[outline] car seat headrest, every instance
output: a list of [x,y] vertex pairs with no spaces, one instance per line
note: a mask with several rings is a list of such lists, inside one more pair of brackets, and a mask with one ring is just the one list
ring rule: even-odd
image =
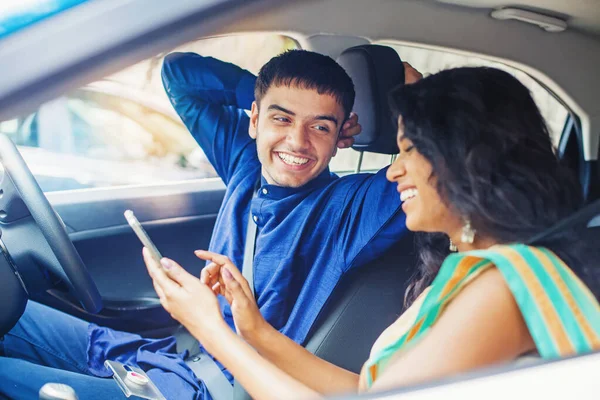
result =
[[377,45],[361,45],[347,49],[338,57],[337,61],[347,72],[354,82],[356,96],[353,111],[358,114],[362,130],[361,134],[357,135],[353,146],[354,150],[388,154],[397,154],[396,129],[388,103],[388,94],[391,89],[404,83],[404,67],[400,58],[396,51],[387,46]]

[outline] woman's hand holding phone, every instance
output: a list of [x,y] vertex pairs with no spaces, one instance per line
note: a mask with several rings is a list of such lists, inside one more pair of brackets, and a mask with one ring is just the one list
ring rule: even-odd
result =
[[159,264],[162,257],[161,254],[137,218],[131,210],[127,210],[123,213],[128,223],[144,247],[148,248],[148,250],[153,259]]
[[210,351],[210,344],[220,337],[224,329],[231,330],[223,319],[217,298],[211,289],[196,277],[190,274],[186,270],[173,260],[163,257],[158,264],[145,246],[143,252],[143,257],[161,304],[170,315],[185,326]]
[[197,278],[191,275],[174,261],[163,257],[131,210],[126,210],[124,215],[128,223],[144,246],[143,251],[143,258],[161,304],[174,318],[180,322],[195,334],[206,336],[211,329],[229,329],[222,318],[219,305],[214,293]]
[[230,305],[238,333],[248,340],[260,336],[259,332],[268,325],[262,316],[247,281],[228,257],[215,253],[199,250],[194,253],[198,258],[211,262],[202,270],[200,280],[190,274],[176,262],[162,256],[131,210],[127,210],[124,214],[129,224],[144,246],[143,257],[162,306],[177,320],[204,343],[209,339],[212,331],[226,325],[222,317],[216,295],[223,295]]

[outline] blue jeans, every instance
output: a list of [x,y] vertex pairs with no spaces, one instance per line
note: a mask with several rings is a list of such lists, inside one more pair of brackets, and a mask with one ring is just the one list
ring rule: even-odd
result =
[[127,399],[112,378],[100,378],[89,375],[87,364],[88,323],[69,315],[30,301],[24,314],[14,328],[0,340],[0,398],[4,396],[13,399],[38,399],[38,391],[45,383],[54,382],[70,385],[76,392],[80,399]]

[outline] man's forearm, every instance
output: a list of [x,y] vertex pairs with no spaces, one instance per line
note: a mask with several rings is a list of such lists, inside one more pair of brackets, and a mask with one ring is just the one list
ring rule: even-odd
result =
[[192,53],[172,53],[165,58],[162,70],[163,84],[172,105],[223,181],[227,184],[236,169],[239,160],[249,147],[248,143],[252,141],[245,127],[249,118],[241,108],[249,108],[253,100],[253,89],[255,78],[252,74],[234,65]]
[[231,105],[241,109],[249,109],[253,100],[253,91],[256,78],[253,74],[233,64],[228,63],[209,57],[204,57],[194,53],[171,53],[165,57],[161,74],[164,86],[174,107],[177,108],[182,97],[191,97],[199,101],[217,105]]

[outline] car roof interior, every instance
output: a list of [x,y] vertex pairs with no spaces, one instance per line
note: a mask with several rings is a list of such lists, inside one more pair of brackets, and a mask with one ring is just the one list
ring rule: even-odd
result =
[[[184,1],[170,4],[168,14],[166,5],[153,1],[144,8],[148,15],[142,20],[136,15],[136,25],[119,30],[119,37],[109,35],[114,19],[106,25],[112,16],[106,10],[126,7],[113,0],[95,1],[78,6],[79,15],[86,10],[90,16],[77,27],[75,23],[54,33],[57,37],[77,31],[84,37],[98,37],[94,46],[83,45],[72,38],[45,59],[49,61],[43,66],[30,65],[18,70],[0,66],[0,71],[5,78],[0,86],[0,117],[19,107],[19,93],[15,91],[14,82],[32,81],[38,85],[53,74],[54,61],[63,65],[72,61],[69,77],[55,76],[52,82],[46,81],[38,91],[39,101],[29,96],[27,103],[46,101],[64,91],[116,71],[125,66],[188,41],[212,35],[252,32],[281,32],[293,37],[304,47],[336,57],[344,50],[355,45],[388,40],[428,48],[477,55],[513,66],[529,74],[550,90],[576,114],[581,122],[585,160],[596,160],[599,141],[600,121],[600,104],[595,97],[600,91],[600,80],[595,78],[600,59],[600,9],[592,2],[564,2],[557,0],[504,1],[500,0],[375,0],[371,1],[347,0],[299,1],[295,2],[251,1],[224,15],[213,9],[207,14],[205,4],[192,5]],[[535,25],[513,20],[498,20],[491,17],[493,9],[515,6],[564,19],[569,27],[563,32],[549,33]],[[20,37],[8,38],[0,51],[0,55],[6,60],[26,50],[32,57],[42,51],[44,44],[35,33],[47,34],[43,22],[31,29],[32,34],[26,39]],[[164,26],[158,24],[157,17],[166,13],[171,17],[171,24]],[[67,11],[55,18],[64,18],[66,26],[72,15]],[[113,46],[108,54],[104,52],[109,45]]]

